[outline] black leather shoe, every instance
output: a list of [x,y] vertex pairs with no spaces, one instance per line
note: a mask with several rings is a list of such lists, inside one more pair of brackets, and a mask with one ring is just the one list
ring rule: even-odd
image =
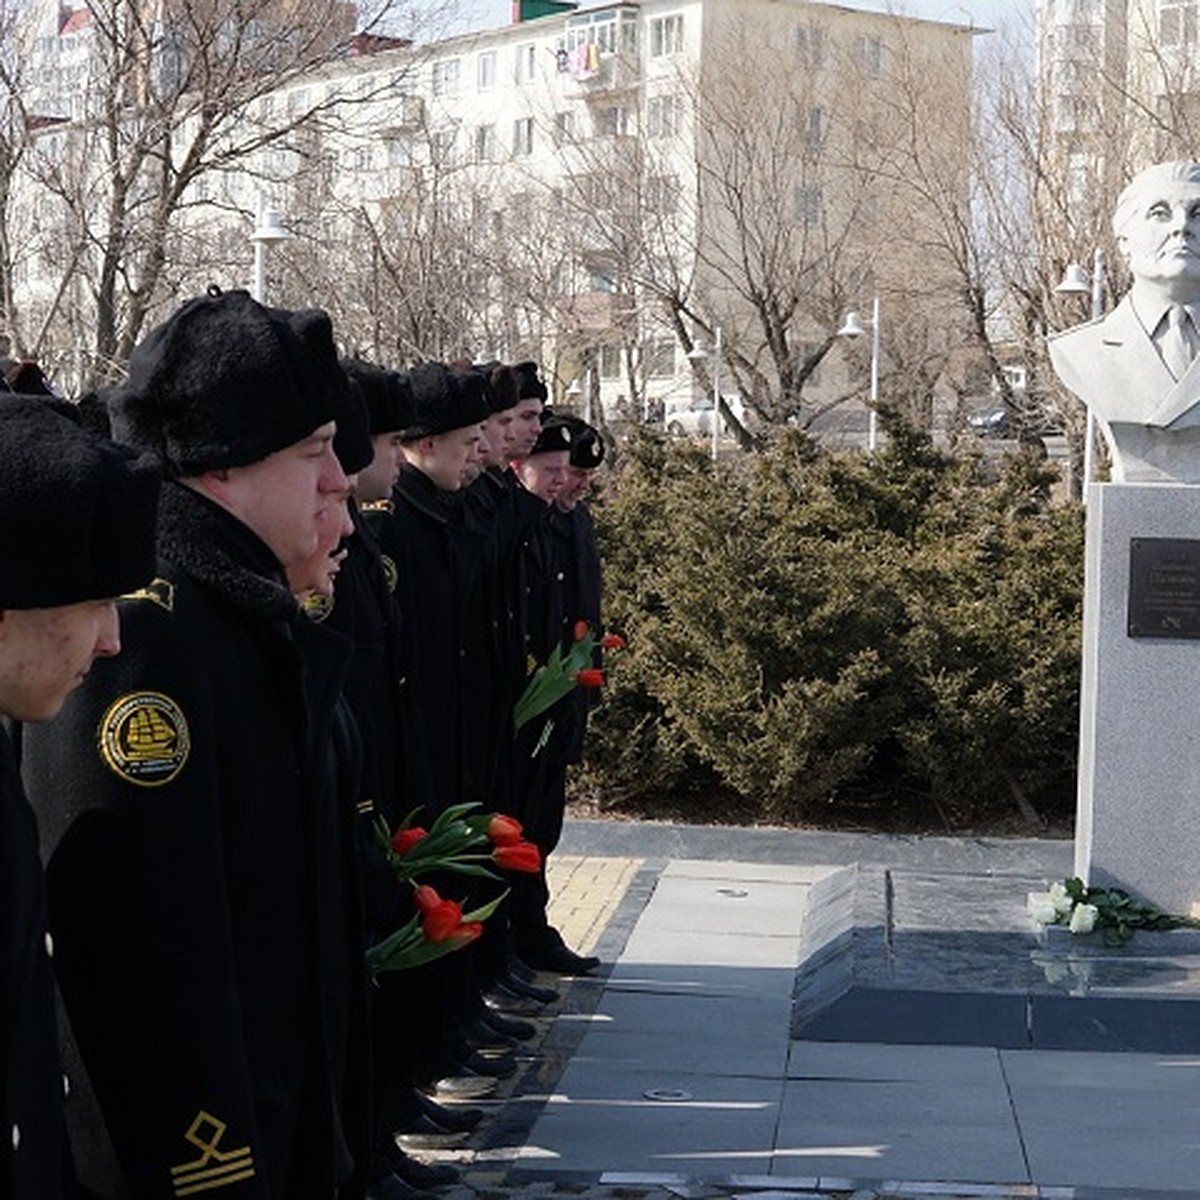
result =
[[517,1062],[512,1054],[505,1054],[498,1057],[488,1057],[472,1050],[461,1062],[460,1066],[455,1068],[455,1074],[460,1070],[465,1074],[504,1079],[514,1074],[517,1068]]
[[523,952],[523,957],[530,965],[538,970],[565,976],[580,976],[589,974],[601,965],[598,957],[577,954],[565,945],[550,945],[539,948],[526,948]]
[[459,1105],[443,1105],[418,1090],[415,1094],[417,1103],[423,1114],[440,1127],[450,1132],[471,1132],[479,1125],[484,1116],[484,1109]]
[[463,1144],[469,1135],[468,1131],[450,1131],[437,1124],[425,1114],[421,1113],[396,1134],[397,1141],[403,1149],[448,1149]]
[[415,1188],[423,1189],[440,1187],[455,1183],[460,1179],[460,1173],[458,1168],[448,1163],[425,1163],[407,1155],[399,1148],[386,1152],[387,1160],[394,1174],[403,1182]]
[[481,1099],[492,1095],[497,1090],[497,1081],[495,1077],[475,1075],[449,1075],[435,1081],[431,1086],[431,1090],[437,1095],[447,1099],[462,1100]]
[[542,1012],[544,1004],[527,997],[518,995],[497,981],[483,999],[488,1008],[494,1011],[499,1009],[503,1014],[520,1017],[535,1016]]
[[485,1005],[484,1010],[480,1018],[481,1022],[501,1034],[512,1037],[518,1041],[529,1041],[537,1034],[537,1027],[530,1022],[513,1017],[495,1009],[490,1008]]
[[493,1027],[481,1016],[471,1026],[467,1033],[467,1040],[480,1051],[487,1053],[499,1053],[514,1050],[518,1044],[518,1039],[508,1034],[503,1033]]
[[519,997],[523,997],[534,1000],[542,1004],[551,1003],[559,999],[559,993],[556,989],[523,980],[513,974],[504,974],[497,983],[497,990],[502,992],[506,990]]

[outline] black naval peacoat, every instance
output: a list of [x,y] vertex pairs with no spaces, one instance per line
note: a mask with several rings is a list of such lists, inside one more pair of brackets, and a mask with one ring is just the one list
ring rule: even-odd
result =
[[95,1113],[81,1112],[71,1122],[81,1180],[103,1195],[160,1199],[202,1192],[214,1200],[321,1200],[354,1194],[353,1161],[366,1159],[366,1024],[362,937],[353,852],[353,805],[337,794],[340,687],[348,658],[343,640],[302,618],[272,553],[244,524],[184,485],[167,485],[160,504],[158,580],[121,604],[123,652],[97,664],[56,721],[26,731],[22,769],[50,851],[47,881],[59,979],[76,1041],[121,1169],[116,1172]]
[[0,956],[3,966],[3,1007],[0,1011],[0,1195],[9,1200],[59,1200],[74,1194],[66,1161],[63,1108],[64,1087],[57,1040],[52,955],[35,816],[22,789],[9,736],[0,723]]

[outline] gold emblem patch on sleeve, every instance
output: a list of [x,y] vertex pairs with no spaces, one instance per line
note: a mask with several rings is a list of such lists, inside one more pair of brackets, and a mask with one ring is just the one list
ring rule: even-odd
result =
[[398,581],[398,571],[394,560],[386,554],[381,554],[381,561],[388,590],[391,594],[395,592]]
[[225,1150],[218,1148],[228,1126],[201,1109],[184,1135],[185,1140],[200,1151],[200,1157],[170,1168],[175,1197],[183,1197],[222,1187],[253,1177],[255,1173],[252,1152],[248,1146]]
[[148,787],[158,786],[173,780],[183,768],[190,750],[190,740],[187,721],[179,707],[172,699],[161,693],[148,691],[129,694],[118,698],[103,715],[98,730],[98,742],[101,756],[113,772],[130,783]]

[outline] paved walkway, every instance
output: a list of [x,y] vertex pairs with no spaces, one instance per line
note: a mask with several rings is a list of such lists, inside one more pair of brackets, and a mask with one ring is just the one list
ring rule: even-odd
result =
[[1044,1200],[1147,1200],[1200,1195],[1200,1057],[791,1040],[791,998],[811,884],[852,861],[957,877],[1061,878],[1071,870],[1068,843],[961,841],[572,822],[552,869],[556,920],[569,942],[606,962],[598,977],[571,982],[540,1021],[541,1035],[468,1148],[447,1154],[465,1165],[464,1185],[446,1192],[447,1200],[522,1195],[638,1200],[642,1197],[911,1197],[1040,1197]]

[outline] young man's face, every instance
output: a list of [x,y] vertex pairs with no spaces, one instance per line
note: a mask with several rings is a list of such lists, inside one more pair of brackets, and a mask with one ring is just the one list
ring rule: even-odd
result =
[[222,504],[266,543],[285,569],[306,559],[317,549],[320,521],[347,491],[348,482],[333,451],[334,421],[314,429],[309,437],[248,466],[230,468],[222,472],[210,472],[201,477],[201,489]]
[[523,398],[510,411],[513,417],[509,452],[510,459],[520,459],[529,454],[537,440],[541,427],[542,400],[535,398]]
[[374,455],[372,463],[359,472],[355,494],[361,502],[368,503],[388,497],[396,483],[403,460],[400,435],[396,433],[379,433],[372,436]]
[[0,610],[0,714],[21,721],[45,721],[56,715],[72,690],[79,685],[95,658],[113,656],[120,651],[119,618],[114,600],[82,602],[53,608]]
[[515,409],[510,408],[491,415],[482,425],[482,439],[485,445],[483,453],[483,464],[485,468],[504,468],[512,456],[512,447]]
[[460,490],[470,462],[477,461],[481,427],[478,424],[419,439],[413,448],[415,453],[409,454],[409,460],[431,480],[439,490],[451,492]]
[[589,491],[593,470],[568,465],[565,482],[555,498],[556,505],[564,512],[570,512]]
[[554,502],[566,481],[569,468],[569,450],[543,452],[520,460],[513,464],[518,478],[525,488],[548,503]]

